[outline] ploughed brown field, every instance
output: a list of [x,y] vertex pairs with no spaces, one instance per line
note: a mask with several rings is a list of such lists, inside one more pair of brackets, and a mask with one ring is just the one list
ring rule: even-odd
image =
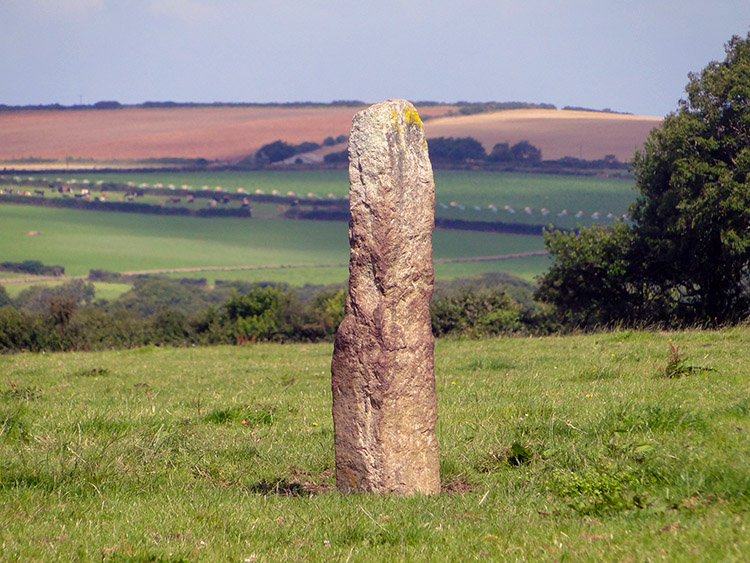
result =
[[482,143],[488,153],[496,143],[507,142],[512,145],[524,139],[541,149],[543,160],[555,160],[566,156],[590,160],[601,159],[608,155],[615,155],[620,162],[631,161],[637,147],[641,147],[651,130],[662,122],[663,118],[610,113],[564,110],[520,109],[430,120],[424,125],[428,137],[474,137]]
[[[155,108],[126,108],[114,110],[85,110],[0,112],[0,161],[25,158],[119,160],[173,157],[194,158],[232,162],[254,153],[263,145],[280,139],[292,145],[307,141],[320,142],[327,137],[348,134],[353,114],[363,108],[341,107],[212,107]],[[631,159],[636,147],[642,144],[650,130],[661,122],[661,118],[592,112],[549,110],[514,110],[465,116],[444,116],[455,107],[447,106],[418,106],[428,137],[475,137],[490,151],[495,143],[527,140],[542,150],[544,159],[556,159],[565,156],[581,157],[591,160],[612,154],[622,161]]]

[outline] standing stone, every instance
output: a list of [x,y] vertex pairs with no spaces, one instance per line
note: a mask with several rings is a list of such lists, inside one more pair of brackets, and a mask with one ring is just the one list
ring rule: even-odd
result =
[[434,282],[431,239],[434,226],[434,183],[423,126],[414,106],[403,99],[378,103],[354,116],[349,142],[350,208],[350,273],[345,315],[336,335],[332,363],[332,380],[336,481],[340,492],[416,493],[431,494],[440,491],[439,467],[435,429],[437,410],[434,370],[434,346],[429,309]]

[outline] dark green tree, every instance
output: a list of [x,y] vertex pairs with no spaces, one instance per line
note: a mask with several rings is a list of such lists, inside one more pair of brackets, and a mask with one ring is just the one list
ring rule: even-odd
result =
[[274,142],[264,145],[256,153],[255,157],[257,161],[273,163],[284,160],[297,154],[297,153],[294,147],[281,140],[278,140]]
[[[635,266],[630,260],[634,232],[626,224],[620,223],[611,228],[596,225],[576,232],[545,232],[545,244],[554,258],[554,262],[550,268],[541,278],[536,294],[536,299],[555,305],[554,316],[557,322],[566,327],[606,327],[618,322],[636,322],[647,316],[643,308],[652,303],[644,295],[645,287],[636,281]],[[653,311],[649,311],[653,321]]]
[[[560,236],[549,236],[546,243],[556,263],[542,279],[537,297],[556,305],[569,320],[583,324],[633,320],[677,325],[738,321],[750,314],[750,34],[746,38],[734,37],[727,43],[725,61],[711,63],[699,74],[690,74],[686,99],[650,134],[642,150],[636,153],[632,167],[639,195],[632,209],[633,227],[620,227],[609,235],[585,229],[562,245]],[[586,316],[582,312],[586,307],[604,309]]]
[[510,151],[514,161],[530,163],[536,163],[540,162],[542,158],[542,151],[526,140],[523,140],[511,146]]
[[47,311],[50,307],[50,303],[56,300],[62,302],[70,302],[76,307],[88,305],[94,300],[95,290],[92,283],[81,280],[72,280],[62,284],[54,286],[35,285],[28,288],[19,293],[15,300],[16,306],[29,312],[38,312]]
[[495,144],[487,158],[487,160],[494,162],[509,162],[513,160],[513,156],[511,152],[509,143],[505,142]]
[[4,286],[0,286],[0,307],[7,306],[12,306],[12,301],[7,292],[7,291]]
[[484,160],[487,156],[484,148],[479,141],[471,137],[461,137],[457,138],[449,137],[437,137],[428,139],[428,144],[430,157],[433,161],[444,162],[464,162],[467,160]]
[[257,339],[269,340],[279,331],[281,304],[283,293],[278,287],[268,287],[254,286],[244,295],[235,292],[223,305],[225,313],[225,323],[228,327],[229,332],[238,342],[253,341]]
[[726,59],[722,62],[712,62],[699,74],[691,74],[686,90],[688,98],[680,101],[679,109],[666,117],[661,127],[652,131],[642,151],[636,154],[633,165],[639,196],[633,209],[635,228],[635,254],[642,257],[643,273],[655,294],[676,302],[678,316],[688,322],[733,321],[747,316],[750,303],[749,271],[750,263],[750,33],[747,38],[733,37],[726,46]]

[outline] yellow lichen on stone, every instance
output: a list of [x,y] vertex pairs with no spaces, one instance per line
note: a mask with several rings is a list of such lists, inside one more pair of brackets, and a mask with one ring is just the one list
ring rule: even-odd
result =
[[407,124],[413,124],[422,127],[422,122],[416,110],[413,105],[409,105],[404,109],[404,113],[405,119]]

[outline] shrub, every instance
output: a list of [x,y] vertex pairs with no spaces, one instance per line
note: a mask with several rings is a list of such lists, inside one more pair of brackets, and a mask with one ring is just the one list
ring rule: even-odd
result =
[[264,145],[255,154],[257,160],[272,163],[284,160],[295,155],[296,153],[295,149],[290,145],[280,140],[275,141],[275,142]]
[[436,336],[442,336],[451,334],[464,335],[475,337],[515,332],[521,328],[520,319],[520,308],[500,289],[470,289],[455,293],[454,295],[435,299],[430,307],[433,331]]
[[8,306],[12,305],[12,301],[7,292],[7,291],[4,286],[0,286],[0,307]]
[[452,138],[454,137],[436,137],[428,140],[429,153],[431,160],[439,162],[464,162],[467,160],[484,160],[487,156],[484,148],[479,141],[471,137]]

